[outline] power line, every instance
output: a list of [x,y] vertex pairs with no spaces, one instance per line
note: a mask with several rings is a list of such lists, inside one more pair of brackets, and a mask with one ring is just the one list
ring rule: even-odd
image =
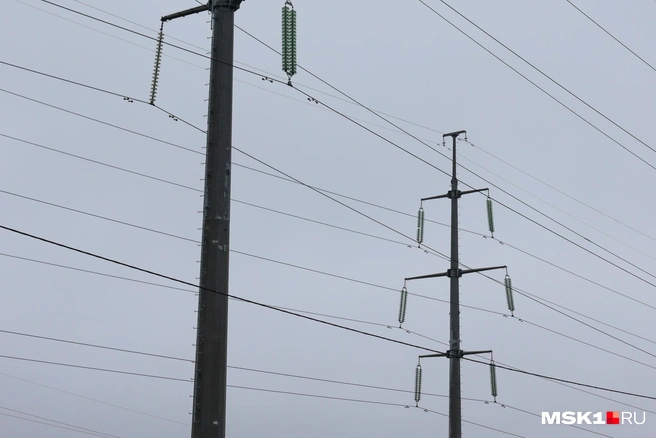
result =
[[[464,166],[460,165],[460,167],[481,179],[519,202],[571,232],[595,246],[623,261],[628,264],[652,277],[656,278],[656,276],[623,258],[570,228],[522,200],[511,194],[497,185]],[[588,253],[634,277],[648,284],[656,288],[656,284],[645,279],[583,246],[529,217],[512,208],[499,200],[492,198],[500,205],[515,213],[538,226],[561,238]],[[320,102],[313,97],[299,89],[291,86],[303,94],[337,114],[399,149],[444,174],[448,176],[448,173],[376,132],[353,120],[343,113],[322,102]],[[426,146],[443,157],[449,158],[444,154],[407,131],[376,113],[362,104],[359,105],[386,121],[390,124]],[[462,183],[470,188],[474,188],[466,183]],[[353,102],[359,102],[353,98]]]
[[136,376],[164,380],[187,382],[192,382],[192,379],[183,379],[165,376],[156,375],[124,371],[102,368],[85,366],[72,364],[26,358],[4,355],[0,355],[0,358],[28,362],[52,365],[73,368],[82,369],[112,373],[116,374]]
[[194,360],[170,356],[157,354],[134,350],[111,347],[94,344],[75,341],[56,338],[37,335],[13,331],[0,329],[0,333],[32,338],[37,339],[58,342],[81,346],[90,347],[121,352],[158,358],[194,363]]
[[[345,205],[345,204],[340,203],[341,204],[347,207],[347,208],[351,208]],[[404,237],[408,237],[402,234],[402,233],[398,233],[404,236]],[[380,224],[385,226],[385,225],[377,221],[376,222],[378,222]],[[371,219],[370,217],[367,216],[367,217]],[[255,158],[251,156],[251,158]],[[339,201],[335,201],[339,203]],[[593,255],[594,253],[591,252]],[[263,163],[263,164],[266,164],[266,163]],[[363,214],[359,212],[358,213]],[[598,257],[601,257],[597,255]],[[367,129],[366,127],[365,129]],[[271,167],[270,165],[269,167]],[[394,229],[393,231],[395,231]],[[605,261],[606,259],[604,259]],[[638,277],[639,279],[640,277]],[[373,131],[370,131],[373,132]],[[325,193],[324,196],[325,196]],[[614,265],[617,266],[617,265]],[[375,134],[375,133],[374,134]],[[377,135],[377,134],[376,134]],[[388,140],[389,141],[389,140]],[[433,166],[434,167],[434,166]],[[274,168],[275,169],[275,168]],[[299,182],[300,183],[300,182]],[[332,198],[331,199],[332,199]],[[503,204],[502,204],[503,205]],[[511,209],[512,210],[512,209]],[[357,212],[357,211],[356,211]],[[366,216],[366,215],[365,215]],[[375,220],[374,221],[375,221]],[[543,226],[544,227],[544,226]],[[588,250],[589,251],[589,250]],[[612,262],[611,262],[612,263]],[[627,272],[628,272],[628,271]]]
[[79,117],[132,134],[138,136],[171,146],[194,153],[202,155],[203,153],[187,147],[161,139],[135,131],[113,124],[76,112],[38,100],[12,91],[0,88],[0,91],[41,105]]
[[172,420],[168,418],[155,415],[118,405],[79,394],[57,388],[14,376],[4,373],[0,373],[0,375],[37,386],[73,396],[86,400],[91,401],[108,406],[135,413],[157,419],[185,426],[190,426],[189,424]]
[[656,257],[653,256],[633,246],[622,239],[615,237],[608,233],[590,224],[588,220],[580,219],[564,209],[560,208],[544,199],[540,196],[534,194],[519,185],[512,182],[496,173],[485,168],[467,157],[461,156],[460,158],[486,170],[492,175],[498,178],[502,181],[523,192],[552,208],[569,217],[589,228],[613,240],[630,249],[656,261]]
[[[0,136],[5,136],[12,139],[19,141],[25,142],[48,150],[64,154],[69,156],[102,165],[112,168],[116,170],[120,170],[126,172],[151,179],[177,186],[200,192],[200,190],[192,188],[193,187],[186,186],[166,180],[141,173],[132,171],[121,167],[110,165],[109,164],[79,156],[79,155],[70,154],[66,152],[56,149],[41,145],[11,136],[7,136],[4,134],[0,133]],[[407,238],[413,240],[405,235],[392,228],[387,226],[365,214],[360,212],[359,210],[354,209],[346,204],[340,202],[329,196],[324,193],[322,193],[325,197],[326,196],[332,200],[339,203],[356,212],[368,218],[373,220],[391,230]],[[615,337],[604,332],[587,324],[580,322],[583,324],[609,336],[614,339],[619,340],[619,338]],[[637,349],[643,352],[647,352],[645,350],[636,347],[629,343],[620,340],[620,341]],[[277,171],[279,171],[266,163],[260,162],[272,168]],[[318,189],[312,188],[315,192],[321,193]],[[153,231],[152,229],[148,229],[144,227],[139,228],[145,229],[149,231]],[[293,181],[294,179],[285,174],[287,177]],[[307,185],[298,181],[298,183],[303,185]],[[245,154],[254,159],[256,159],[248,154]],[[625,296],[623,293],[619,295]],[[483,309],[476,309],[481,310],[488,311]],[[442,301],[446,302],[447,301],[441,300],[437,301]],[[572,318],[579,322],[581,321]],[[102,217],[95,215],[95,217]],[[327,273],[321,272],[325,275]],[[257,158],[256,161],[260,161]],[[165,233],[171,236],[171,234]],[[643,304],[641,301],[637,301]],[[190,240],[189,238],[185,240]],[[273,261],[269,259],[268,261]],[[274,261],[280,263],[282,262]],[[305,269],[304,267],[300,269]],[[646,353],[651,355],[651,353]],[[245,152],[239,151],[243,153]],[[396,242],[399,243],[403,242]],[[439,252],[436,253],[439,254]],[[127,223],[122,223],[125,224]],[[294,266],[297,267],[299,266]],[[318,271],[313,271],[316,272]],[[633,300],[636,301],[638,300]],[[648,306],[651,307],[653,306]],[[561,313],[563,312],[558,312]]]
[[[158,31],[143,25],[84,2],[77,0],[73,0],[75,2],[124,21],[155,33]],[[430,127],[376,110],[376,112],[398,120],[442,135],[442,132]],[[354,103],[350,101],[309,86],[298,83],[296,85],[343,101],[352,104]],[[257,70],[263,73],[266,73],[268,77],[274,77],[282,81],[286,80],[285,78],[243,63],[235,61],[235,64],[243,65],[253,70]],[[202,50],[207,50],[205,48],[168,35],[168,39],[183,43],[191,47]],[[58,17],[77,24],[79,23],[65,18],[55,14],[52,14]],[[169,57],[190,64],[185,61],[167,55],[163,55]],[[143,46],[138,46],[148,49],[150,52],[155,50]],[[88,27],[91,29],[103,33],[103,32],[97,29]],[[244,31],[237,25],[234,26],[240,30]],[[128,40],[120,40],[134,44]],[[197,67],[205,69],[205,67],[193,65]],[[108,22],[103,22],[106,24],[113,25]],[[87,16],[85,17],[96,19],[93,17]],[[42,9],[39,9],[45,12],[49,12]],[[202,54],[195,53],[197,56]],[[156,38],[147,37],[151,39]],[[114,35],[106,34],[110,36]]]
[[37,143],[2,133],[0,133],[0,137],[4,137],[15,141],[27,144],[46,150],[64,155],[81,160],[93,163],[102,166],[128,173],[163,183],[198,192],[202,192],[203,191],[186,185],[173,182],[169,180],[126,169],[126,168],[109,164],[108,163],[92,159],[60,150]]
[[[598,213],[603,215],[621,224],[654,240],[656,240],[650,236],[648,236],[638,230],[629,226],[582,202],[568,194],[540,180],[494,155],[477,146],[480,149],[484,152],[505,163],[548,187],[576,201]],[[125,21],[151,31],[156,32],[156,30],[147,27],[133,21],[128,20],[124,18],[78,0],[75,0],[76,2]],[[429,127],[376,110],[373,111],[422,128],[441,134],[444,134],[442,132]],[[298,83],[295,85],[304,87],[327,95],[341,100],[354,105],[358,105],[358,103],[354,103],[353,101],[323,92],[321,90],[315,89]],[[235,26],[240,30],[276,52],[277,51],[238,26]],[[202,47],[171,37],[168,38],[182,42],[198,49],[203,49]],[[69,21],[72,21],[60,16],[53,14],[56,16]],[[256,87],[269,92],[271,91],[261,87]],[[270,75],[272,74],[263,70],[259,70]],[[290,98],[291,97],[277,93],[282,96]],[[388,130],[380,125],[374,125]],[[139,46],[144,48],[153,51],[143,46]],[[255,67],[249,66],[248,67],[255,69]],[[89,28],[95,30],[99,31],[94,28]],[[255,86],[255,85],[248,83],[247,84]],[[200,153],[196,151],[192,150],[193,152]],[[79,24],[81,24],[76,22],[72,22]],[[201,68],[205,67],[197,66]],[[471,142],[467,142],[473,145]],[[128,42],[130,41],[122,40]]]
[[[233,369],[279,376],[329,383],[373,389],[401,393],[412,394],[414,391],[371,385],[367,385],[350,382],[303,376],[293,374],[274,372],[234,366],[230,366],[229,368]],[[492,404],[494,403],[487,400],[463,397],[462,398],[463,400],[488,404]],[[448,395],[429,393],[422,392],[422,396],[427,396],[443,398],[448,398]],[[540,417],[540,415],[522,409],[510,407],[513,409],[529,415]],[[595,432],[571,425],[574,427],[594,434]],[[504,404],[504,407],[509,406]],[[604,436],[608,435],[598,434]]]
[[[296,374],[283,373],[235,366],[228,366],[228,368],[252,372],[316,381],[353,386],[397,392],[412,393],[412,391],[349,382],[305,376],[301,376]],[[51,341],[68,343],[103,349],[164,358],[176,360],[194,362],[187,359],[151,354],[143,352],[110,347],[94,344],[83,343],[67,340],[37,336],[15,332],[9,332],[1,329],[0,332],[39,338]],[[57,389],[1,373],[2,375],[24,381],[51,389],[57,390]],[[43,363],[76,367],[79,367],[74,365],[24,359],[25,360]],[[95,371],[114,372],[124,374],[123,372],[98,368],[90,368]],[[384,326],[384,324],[379,324],[353,319],[347,319],[353,321]],[[438,394],[426,393],[427,396],[444,397],[448,396]],[[467,398],[463,400],[484,402],[486,400]],[[317,314],[328,317],[339,318],[331,315]],[[440,341],[433,340],[444,345],[449,345]],[[292,311],[303,312],[293,309],[287,309]],[[177,379],[185,382],[188,380]],[[123,408],[119,406],[111,405],[116,407]],[[88,369],[88,367],[80,367]],[[23,360],[18,358],[13,359]],[[155,417],[162,419],[162,417]],[[79,397],[88,398],[83,396]],[[94,399],[90,400],[99,401]]]
[[[526,371],[501,365],[500,366],[497,361],[496,367],[502,369],[513,372],[546,379],[559,382],[585,387],[602,391],[611,392],[624,395],[648,399],[652,400],[656,400],[656,397],[618,390],[592,385],[582,383],[539,374]],[[465,357],[462,359],[472,362],[489,366],[489,363]]]
[[[556,232],[501,202],[496,199],[497,203],[533,223],[583,250],[630,275],[656,288],[656,285],[611,261],[595,253],[594,252]],[[656,277],[652,274],[610,251],[598,244],[554,219],[511,194],[498,186],[472,171],[461,165],[462,168],[492,185],[521,203],[542,215],[603,250],[613,255],[623,261],[655,278]],[[447,173],[411,152],[383,136],[355,121],[344,114],[336,110],[324,103],[318,101],[308,94],[296,88],[301,93],[314,100],[332,111],[364,129],[396,147],[416,158],[433,168],[447,175]],[[54,76],[1,61],[0,63],[57,79],[83,86],[92,89],[109,93],[118,96],[122,95],[97,88]],[[445,155],[408,132],[404,130],[360,103],[360,105],[370,111],[408,135],[420,142],[439,154],[445,157]],[[187,122],[185,123],[204,133],[205,131]],[[171,117],[176,118],[173,114],[163,109],[159,108],[162,111],[166,112]],[[283,81],[274,81],[286,85]],[[347,205],[333,199],[335,201],[345,206]],[[249,72],[259,76],[259,73]],[[381,225],[380,221],[373,220]],[[237,147],[233,149],[240,151]],[[346,97],[351,97],[343,93]],[[47,0],[41,0],[48,3]],[[201,54],[197,55],[207,57]],[[126,97],[125,100],[131,99]],[[323,193],[324,196],[330,197]],[[409,237],[408,236],[401,234],[405,237]],[[116,27],[122,28],[120,25]],[[91,18],[96,19],[96,18],[88,16]]]
[[[398,231],[380,222],[337,200],[329,196],[324,193],[317,190],[293,178],[276,168],[242,151],[240,151],[256,161],[278,172],[287,177],[297,181],[305,186],[310,188],[316,192],[321,194],[331,199],[340,204],[345,206],[351,210],[370,219],[399,234],[406,238],[414,241],[415,240]],[[646,353],[646,351],[629,343],[625,341],[620,341],[623,343]],[[615,339],[620,339],[616,337],[611,335],[599,329],[595,328],[596,331],[603,333]],[[440,253],[427,246],[425,247],[439,254],[443,257],[447,257],[445,255]],[[584,325],[591,327],[590,325],[584,323]],[[573,319],[577,319],[570,316],[569,317]],[[550,307],[542,303],[540,304]],[[238,151],[240,149],[234,148]],[[597,257],[604,258],[597,255]],[[534,300],[538,302],[540,301]],[[487,276],[483,274],[482,275]]]
[[488,151],[477,144],[472,143],[470,140],[466,142],[486,154],[507,165],[521,173],[566,197],[611,220],[656,242],[656,238],[653,237],[619,220],[578,199],[550,184],[536,177],[530,173],[525,171],[519,167],[512,164]]
[[[496,38],[482,28],[443,0],[439,1],[496,42],[542,75],[589,108],[621,130],[654,152],[656,152],[656,150],[585,101],[548,75]],[[445,21],[462,33],[505,65],[514,71],[568,110],[589,125],[650,167],[656,171],[656,167],[645,160],[616,140],[579,114],[563,103],[534,82],[504,61],[481,44],[452,23],[422,0],[418,0],[425,6]]]
[[568,3],[593,23],[627,50],[640,60],[650,68],[656,72],[656,68],[623,43],[611,33],[602,26],[588,15],[582,10],[569,0],[567,0],[567,4]]
[[[369,404],[391,406],[408,408],[412,407],[410,405],[377,401],[337,397],[303,393],[258,388],[246,387],[242,386],[228,385],[230,387],[238,389],[248,390],[281,394],[324,399],[339,401],[344,401]],[[478,423],[466,420],[463,420],[463,422],[481,427],[504,434],[521,438],[525,438],[525,437]],[[449,415],[440,412],[422,408],[418,408],[424,411],[446,417]]]
[[[653,306],[638,300],[636,300],[616,290],[582,276],[572,271],[567,270],[567,269],[554,264],[508,243],[504,241],[498,241],[501,245],[509,247],[524,254],[542,261],[554,267],[577,277],[616,294],[623,296],[645,306],[654,308]],[[561,308],[589,319],[617,330],[627,333],[652,343],[656,343],[653,340],[640,336],[604,322],[598,320],[591,317],[538,296],[524,291],[528,295],[535,297]]]
[[55,424],[47,423],[31,419],[21,417],[9,414],[1,413],[0,412],[0,416],[3,416],[17,419],[30,422],[44,425],[61,429],[66,430],[72,431],[92,436],[104,437],[105,438],[109,436],[109,435],[97,433],[86,432],[82,430],[70,428],[62,426],[59,426]]
[[[574,320],[594,329],[616,340],[620,339],[618,338],[591,326],[588,324],[583,323],[575,318],[573,318]],[[308,270],[308,269],[294,265],[292,265],[269,259],[264,259],[266,260],[284,264],[298,268]],[[155,179],[165,182],[167,180],[161,180],[162,179],[152,177],[144,174],[138,173],[135,174],[142,176],[144,176],[148,178]],[[111,167],[118,170],[122,170],[131,173],[136,173],[134,172],[126,169],[115,166],[109,166]],[[632,345],[632,344],[628,343],[625,341],[619,340],[627,345],[628,345],[632,346],[640,351],[645,352],[647,351],[644,350],[639,348]],[[322,274],[327,275],[336,276],[332,274],[327,274],[324,272],[313,270],[310,269],[310,271],[322,273]],[[143,227],[137,227],[143,229],[150,231],[154,231],[157,232],[157,231]],[[179,236],[175,236],[168,233],[161,233],[174,237],[182,238]],[[92,216],[96,217],[103,219],[107,219],[106,218],[96,215]],[[58,152],[62,152],[60,151],[52,148],[48,148],[46,149],[53,150]],[[179,184],[168,181],[168,183],[176,185],[180,185]],[[91,161],[97,164],[102,164],[102,163],[92,160]],[[125,225],[132,225],[130,224],[118,221],[121,223]],[[78,158],[85,159],[84,157],[74,156],[74,157]],[[477,310],[481,310],[486,311],[488,311],[484,309],[476,308]],[[434,300],[446,302],[447,301],[434,299]],[[650,307],[652,307],[644,303],[637,301]],[[185,187],[193,190],[195,189],[188,187]],[[246,255],[252,256],[254,255],[247,254],[243,254]],[[536,257],[537,259],[541,260],[543,260],[538,257]],[[57,206],[57,205],[52,204],[48,204],[50,205]],[[25,198],[27,199],[34,200],[31,198]],[[80,212],[79,210],[75,210],[73,211]],[[403,244],[402,242],[397,242],[395,243],[399,243]],[[185,239],[185,240],[189,240],[194,241],[190,239]],[[625,295],[620,293],[620,295],[625,296]],[[255,257],[261,258],[262,257],[254,256]],[[4,192],[10,194],[12,193],[6,192]],[[430,300],[429,296],[424,298],[429,298]],[[393,290],[394,289],[388,288],[389,289]],[[651,355],[651,353],[646,353]],[[368,236],[372,237],[372,235]],[[408,237],[406,236],[404,235],[404,237]],[[36,201],[39,202],[41,201]],[[273,211],[275,210],[270,210]],[[638,300],[633,300],[636,301]],[[556,309],[551,309],[554,310]],[[491,312],[494,313],[496,312]],[[561,313],[563,312],[558,312]]]
[[[561,223],[504,190],[472,171],[463,166],[460,166],[464,169],[492,185],[521,203],[580,237],[637,269],[655,278],[656,276],[628,261]],[[520,213],[516,210],[497,200],[499,204],[544,229],[562,238],[572,244],[636,278],[656,288],[656,285],[584,247],[532,219],[527,216]],[[447,173],[374,131],[355,121],[347,116],[299,89],[291,86],[302,94],[327,108],[380,138],[437,170],[447,175]],[[307,72],[321,81],[366,109],[385,121],[428,147],[442,156],[446,156],[407,131],[399,127],[364,105],[347,95],[312,73],[300,67]],[[51,2],[47,0],[40,0],[42,1],[72,12],[86,17],[150,39],[157,40],[154,38],[135,31],[62,6]],[[479,45],[480,44],[426,4],[421,0],[420,1],[430,9]],[[206,58],[210,58],[207,56],[169,43],[169,45]],[[233,65],[233,67],[261,77],[260,74]],[[290,85],[282,81],[268,78],[272,81],[285,85]],[[167,111],[160,108],[159,109],[169,114],[169,116],[175,118],[175,116]],[[186,123],[202,132],[206,132],[201,129],[186,122]],[[266,45],[265,43],[246,32],[254,38]],[[512,68],[498,57],[497,58],[502,62]],[[33,70],[22,68],[29,71],[37,73]],[[61,79],[51,75],[46,76]],[[16,65],[5,63],[6,64],[16,67]],[[270,49],[276,50],[267,45]],[[490,51],[481,45],[485,50]],[[490,52],[493,56],[497,56]]]
[[[535,323],[523,318],[516,318],[519,322],[524,322],[546,331],[599,350],[622,358],[647,367],[656,369],[656,367],[637,360],[614,352]],[[6,333],[23,336],[27,336],[54,341],[63,342],[99,348],[105,348],[125,352],[192,362],[192,360],[181,358],[177,358],[160,355],[156,355],[128,350],[105,347],[92,344],[88,344],[38,336],[29,335],[10,331],[0,330],[0,333]],[[314,270],[300,266],[233,250],[236,253],[260,259],[271,262],[326,275],[350,281],[361,283],[361,281],[320,271]],[[376,323],[350,318],[339,317],[337,316],[275,306],[275,307],[299,313],[310,314],[331,318],[391,328],[397,328],[386,324]],[[639,350],[653,356],[652,354],[648,352],[585,323],[548,306],[547,307],[582,324],[616,340]],[[471,306],[462,306],[503,316],[507,316],[505,314]],[[442,342],[416,332],[405,330],[409,333],[443,344]],[[426,296],[415,294],[411,294],[419,297],[436,301],[447,303],[446,301]],[[366,285],[385,289],[395,291],[395,289],[369,283],[365,283]],[[23,260],[33,261],[43,263],[43,262],[32,259],[28,259],[15,257]],[[529,294],[520,289],[516,288],[522,295]],[[10,255],[0,253],[0,256],[14,257]],[[55,266],[75,269],[67,266],[55,265]],[[104,274],[90,271],[84,271],[102,275]],[[527,297],[541,304],[539,300]],[[157,284],[147,283],[156,286],[163,286]],[[188,290],[184,290],[193,293],[194,291]],[[122,278],[127,280],[134,281],[131,279]]]
[[[191,283],[169,276],[132,265],[86,251],[8,227],[0,225],[1,229],[62,248],[85,255],[155,276],[179,283],[194,287],[199,287]],[[234,299],[274,310],[301,318],[371,337],[402,345],[437,353],[443,352],[436,350],[377,335],[302,315],[251,300],[231,295]],[[505,369],[561,382],[568,383],[600,390],[656,400],[656,397],[652,397],[628,392],[599,387],[561,379],[551,377],[510,368],[504,367]],[[33,362],[46,363],[89,369],[98,369],[90,367],[75,366],[68,364],[62,364],[58,363],[6,356],[0,356],[0,357],[19,360],[25,360]],[[171,380],[188,381],[183,379],[124,372],[117,372],[121,374],[127,374]],[[213,290],[208,290],[208,292],[215,293],[221,293]],[[480,363],[485,363],[469,359],[468,360]]]
[[42,420],[48,421],[54,423],[76,429],[68,429],[70,430],[75,430],[79,432],[85,432],[90,433],[97,436],[109,437],[114,438],[120,438],[118,436],[101,432],[91,429],[85,428],[62,422],[43,417],[12,409],[6,407],[0,406],[0,409],[11,412],[17,414],[24,415]]
[[[1,229],[68,250],[74,252],[121,266],[144,273],[196,288],[200,288],[198,285],[153,271],[96,254],[28,233],[2,225],[0,225]],[[423,350],[439,353],[438,351],[417,345],[370,333],[311,317],[284,310],[262,303],[233,295],[224,294],[237,300],[297,317],[344,330],[393,343]],[[201,288],[211,293],[221,293],[221,292],[205,288]]]

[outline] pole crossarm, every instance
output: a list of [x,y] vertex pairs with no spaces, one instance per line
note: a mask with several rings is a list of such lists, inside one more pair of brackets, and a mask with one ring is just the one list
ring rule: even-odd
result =
[[461,270],[463,269],[458,269],[454,272],[450,269],[445,272],[413,277],[408,277],[403,280],[408,281],[422,279],[427,279],[441,277],[460,277],[465,274],[501,269],[506,269],[508,266],[496,266],[494,267],[489,267],[473,269]]
[[466,134],[466,132],[465,130],[461,130],[455,132],[443,134],[443,138],[451,136],[449,137],[451,137],[455,140],[458,136],[462,134]]
[[461,275],[466,274],[480,272],[492,270],[503,269],[507,269],[507,266],[496,266],[494,267],[488,267],[475,269],[461,270]]
[[440,195],[426,198],[422,198],[421,200],[422,202],[425,201],[437,199],[443,198],[447,198],[448,196],[448,194],[443,194],[445,195]]
[[437,353],[439,354],[422,355],[418,356],[420,360],[421,359],[425,358],[442,357],[446,357],[448,353]]
[[487,191],[490,189],[488,188],[485,188],[481,189],[477,189],[465,191],[461,191],[460,194],[463,195],[474,193],[483,192],[483,191]]
[[211,2],[208,2],[207,4],[199,6],[182,11],[165,16],[161,17],[162,22],[170,21],[174,19],[181,18],[202,12],[209,11]]
[[[454,197],[454,195],[453,190],[445,194],[426,198],[421,198],[421,201],[436,200],[434,199],[448,198],[450,199]],[[489,190],[488,188],[483,188],[485,189],[479,189],[464,191],[456,191],[455,196],[455,197],[459,198],[463,195],[481,192]]]
[[405,278],[405,281],[408,281],[422,279],[426,279],[440,277],[444,277],[448,275],[448,272],[441,272],[443,273],[432,274],[420,276]]
[[470,355],[489,354],[490,354],[494,351],[490,350],[486,350],[484,351],[463,351],[462,354],[463,356]]

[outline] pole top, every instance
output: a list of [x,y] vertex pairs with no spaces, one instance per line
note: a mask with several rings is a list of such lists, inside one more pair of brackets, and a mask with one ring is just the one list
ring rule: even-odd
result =
[[238,10],[243,0],[210,0],[209,4],[213,10],[218,8],[223,9],[229,9],[233,11]]
[[451,133],[443,134],[443,138],[449,136],[455,138],[459,136],[461,134],[466,134],[466,132],[465,130],[462,130],[454,132]]

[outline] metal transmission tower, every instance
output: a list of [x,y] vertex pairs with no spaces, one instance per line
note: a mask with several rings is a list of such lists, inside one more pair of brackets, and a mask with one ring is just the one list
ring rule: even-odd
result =
[[[234,15],[243,0],[210,0],[207,4],[162,17],[162,22],[206,11],[212,12],[212,38],[205,179],[199,298],[193,404],[192,438],[225,438],[226,424],[228,294],[231,175],[234,30]],[[159,64],[156,60],[152,101],[156,90]],[[164,32],[160,32],[160,47]]]
[[[456,175],[456,147],[457,137],[462,134],[466,135],[466,131],[459,131],[445,134],[443,138],[452,137],[453,143],[452,149],[453,153],[452,168],[451,190],[446,194],[422,199],[422,203],[429,200],[444,198],[451,198],[451,242],[450,269],[441,273],[406,278],[405,281],[441,277],[448,277],[450,281],[450,349],[445,353],[422,356],[419,358],[434,357],[447,357],[450,361],[449,408],[449,438],[461,438],[461,396],[460,359],[466,355],[489,353],[492,351],[463,351],[460,347],[460,317],[459,294],[459,280],[462,275],[477,272],[498,269],[506,269],[506,266],[501,266],[464,270],[460,269],[458,247],[458,200],[462,195],[485,191],[489,189],[481,189],[465,191],[458,191],[458,181]],[[419,215],[418,240],[420,244],[423,239],[423,208],[421,208]],[[418,365],[417,378],[416,401],[419,402],[421,379],[421,369]]]

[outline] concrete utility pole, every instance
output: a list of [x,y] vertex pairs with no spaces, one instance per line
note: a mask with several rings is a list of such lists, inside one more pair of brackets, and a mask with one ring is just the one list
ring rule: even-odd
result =
[[226,429],[227,342],[228,316],[229,254],[231,177],[233,82],[234,15],[243,0],[210,0],[207,4],[163,17],[162,22],[205,11],[211,11],[213,33],[212,37],[206,159],[199,298],[193,406],[191,438],[224,438]]
[[450,268],[445,272],[417,277],[405,278],[406,281],[447,276],[450,280],[450,349],[444,354],[437,354],[421,356],[419,358],[434,357],[447,357],[450,361],[449,408],[449,438],[461,438],[461,395],[460,362],[462,356],[476,354],[491,353],[491,351],[472,351],[466,352],[460,349],[460,315],[459,292],[459,279],[464,274],[497,269],[505,269],[507,266],[502,266],[464,270],[460,269],[458,246],[458,200],[462,195],[484,191],[489,189],[481,189],[465,191],[458,191],[458,181],[456,175],[456,147],[457,137],[462,134],[466,134],[466,131],[459,131],[451,133],[444,134],[443,138],[452,137],[453,143],[452,150],[453,154],[452,169],[451,190],[446,194],[422,199],[422,203],[428,200],[443,198],[451,198],[451,243]]

